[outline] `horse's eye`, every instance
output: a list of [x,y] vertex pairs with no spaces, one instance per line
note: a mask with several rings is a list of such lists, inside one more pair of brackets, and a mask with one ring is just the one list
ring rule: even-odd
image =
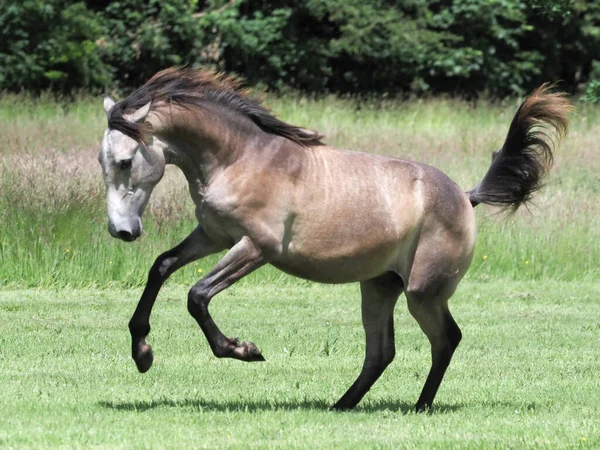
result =
[[119,166],[121,170],[127,170],[131,169],[132,163],[132,159],[125,159],[120,161]]

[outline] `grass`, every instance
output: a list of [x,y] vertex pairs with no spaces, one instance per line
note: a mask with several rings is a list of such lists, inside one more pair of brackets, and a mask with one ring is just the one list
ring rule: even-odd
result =
[[[2,95],[0,99],[0,134],[3,138],[0,164],[0,287],[131,287],[143,285],[149,266],[158,254],[175,245],[195,227],[195,220],[185,181],[176,168],[171,167],[153,197],[144,218],[145,237],[132,245],[122,245],[107,234],[104,189],[96,156],[106,122],[100,99],[81,97],[69,103],[61,103],[48,98],[34,99],[26,96]],[[594,280],[600,275],[600,227],[595,226],[593,218],[600,216],[600,164],[596,149],[600,131],[598,108],[585,105],[573,118],[570,136],[556,154],[556,164],[548,180],[548,185],[535,199],[535,204],[512,217],[497,214],[497,209],[478,206],[479,236],[474,262],[467,278],[480,281],[501,277],[508,280]],[[455,100],[357,102],[349,99],[270,98],[268,103],[285,120],[317,129],[327,135],[327,142],[342,147],[409,158],[427,162],[444,170],[463,188],[468,189],[480,180],[489,166],[491,152],[501,145],[519,101],[494,104],[483,102],[476,106]],[[252,275],[250,282],[298,282],[268,267]],[[189,283],[201,268],[204,272],[214,264],[217,256],[175,274],[176,283]]]
[[0,290],[0,411],[0,447],[7,448],[232,448],[591,448],[600,447],[600,382],[598,375],[600,284],[589,282],[492,282],[464,282],[450,305],[465,335],[439,391],[436,409],[428,415],[411,412],[429,368],[429,345],[402,300],[395,311],[397,358],[355,411],[338,414],[327,409],[350,385],[362,364],[363,342],[357,286],[236,286],[218,296],[211,308],[216,321],[226,333],[257,342],[268,361],[249,364],[213,358],[202,334],[185,309],[186,288],[175,286],[166,288],[157,304],[150,341],[155,348],[155,366],[145,375],[138,374],[129,356],[129,337],[126,325],[140,290]]

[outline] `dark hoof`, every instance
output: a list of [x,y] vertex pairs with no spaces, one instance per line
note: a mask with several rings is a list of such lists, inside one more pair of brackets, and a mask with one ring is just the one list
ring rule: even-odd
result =
[[338,402],[330,407],[330,410],[340,412],[349,411],[353,409],[354,407],[343,403],[339,401]]
[[149,370],[153,363],[153,353],[150,345],[145,344],[140,347],[137,353],[132,356],[140,373],[144,373]]
[[265,362],[266,360],[262,354],[257,354],[259,355],[256,355],[250,359],[246,360],[249,362]]
[[254,343],[247,341],[241,342],[236,338],[228,340],[228,347],[226,351],[222,356],[229,357],[247,362],[262,362],[266,360],[262,355],[262,353]]
[[243,342],[239,345],[243,350],[245,356],[244,360],[250,362],[264,362],[265,360],[261,352],[255,344],[251,342]]
[[416,405],[415,408],[415,412],[418,413],[429,413],[431,410],[431,406],[427,405]]

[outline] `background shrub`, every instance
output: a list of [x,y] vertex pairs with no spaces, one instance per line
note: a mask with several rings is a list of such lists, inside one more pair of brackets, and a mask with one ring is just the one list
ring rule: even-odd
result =
[[[565,88],[575,92],[592,80],[593,61],[600,55],[600,4],[591,0],[275,0],[89,0],[74,3],[63,0],[0,0],[0,88],[10,90],[53,90],[67,92],[77,89],[131,88],[139,85],[158,70],[173,65],[208,66],[242,75],[252,84],[260,83],[272,90],[291,88],[312,92],[417,94],[445,92],[474,98],[482,93],[498,97],[523,93],[546,81],[563,80]],[[596,84],[590,83],[591,92]]]
[[91,12],[83,2],[73,2],[66,0],[35,0],[13,1],[0,0],[0,89],[20,90],[24,89],[37,91],[47,89],[66,92],[81,88],[96,88],[104,86],[112,82],[112,70],[103,60],[96,43],[105,31],[102,24],[102,17]]

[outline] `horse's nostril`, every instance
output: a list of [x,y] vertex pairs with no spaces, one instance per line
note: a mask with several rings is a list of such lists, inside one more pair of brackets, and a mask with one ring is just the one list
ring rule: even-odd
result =
[[118,232],[117,233],[118,237],[124,241],[130,242],[134,240],[135,240],[135,238],[133,234],[131,232],[127,231],[120,231]]

